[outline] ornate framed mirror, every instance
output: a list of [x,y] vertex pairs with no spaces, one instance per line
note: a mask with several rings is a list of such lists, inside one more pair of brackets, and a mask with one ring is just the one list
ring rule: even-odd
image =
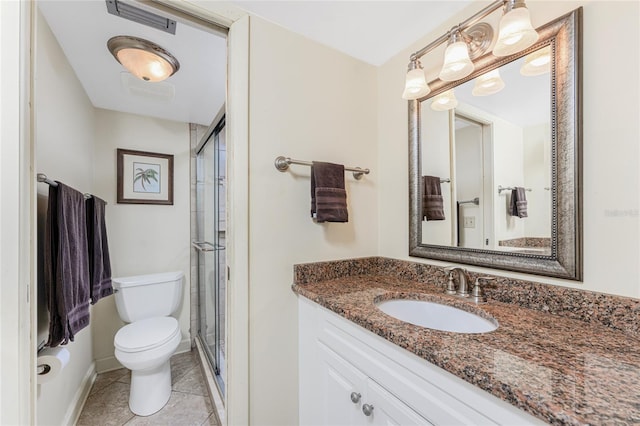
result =
[[[540,37],[534,45],[514,55],[498,58],[489,53],[475,60],[475,71],[468,76],[455,82],[431,81],[431,93],[422,98],[409,101],[409,190],[410,194],[409,255],[413,256],[575,280],[582,280],[582,174],[581,41],[582,9],[579,8],[537,29]],[[425,192],[425,176],[439,177],[445,215],[439,220],[428,220],[423,204]],[[498,95],[482,96],[479,77],[492,77],[497,69],[507,85]],[[550,56],[548,72],[526,74],[525,64],[546,53]],[[515,210],[516,188],[526,191],[528,217],[519,216]],[[458,98],[456,108],[437,111],[441,97],[450,102],[452,88]]]

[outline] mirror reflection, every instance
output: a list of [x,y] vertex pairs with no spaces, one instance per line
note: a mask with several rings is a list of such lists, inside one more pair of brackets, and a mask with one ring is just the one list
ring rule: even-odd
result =
[[422,225],[422,244],[544,255],[551,255],[552,198],[552,175],[551,78],[549,70],[550,47],[547,45],[521,58],[488,72],[452,89],[420,102],[421,121],[420,125],[423,202]]

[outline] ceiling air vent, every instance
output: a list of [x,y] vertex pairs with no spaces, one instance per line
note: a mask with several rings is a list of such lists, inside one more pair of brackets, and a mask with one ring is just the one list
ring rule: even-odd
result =
[[118,0],[106,0],[107,8],[109,13],[121,17],[171,34],[175,34],[176,28],[176,21],[158,15],[122,2]]

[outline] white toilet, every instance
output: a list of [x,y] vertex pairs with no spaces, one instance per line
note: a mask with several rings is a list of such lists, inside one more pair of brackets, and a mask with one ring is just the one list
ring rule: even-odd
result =
[[118,331],[114,339],[116,359],[125,367],[131,370],[129,405],[132,412],[141,416],[148,416],[160,410],[168,402],[171,392],[171,373],[169,360],[181,341],[181,334],[178,321],[170,315],[176,311],[182,299],[182,291],[183,271],[118,278],[112,278],[117,310],[122,320],[128,323]]

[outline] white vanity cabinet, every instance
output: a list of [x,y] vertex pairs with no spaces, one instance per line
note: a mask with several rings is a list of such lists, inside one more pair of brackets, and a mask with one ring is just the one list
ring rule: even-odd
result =
[[516,425],[545,424],[540,420],[412,354],[303,297],[299,297],[299,411],[300,425],[497,425]]

